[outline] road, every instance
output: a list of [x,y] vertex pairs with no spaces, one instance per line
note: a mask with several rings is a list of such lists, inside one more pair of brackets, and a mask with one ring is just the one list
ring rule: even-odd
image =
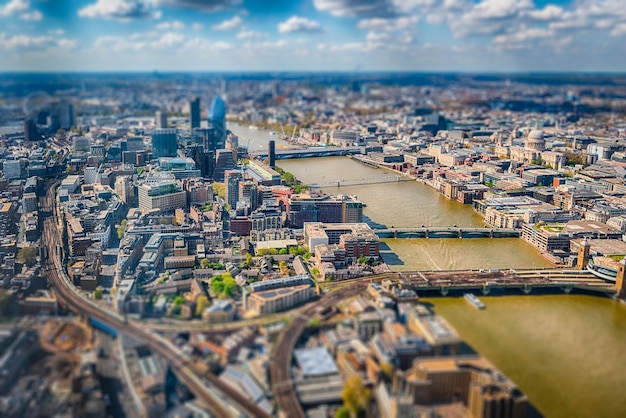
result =
[[40,213],[43,220],[43,233],[42,237],[44,265],[44,270],[49,281],[54,287],[58,298],[64,302],[68,308],[80,314],[93,317],[111,326],[121,332],[129,334],[150,347],[153,352],[163,357],[180,380],[195,396],[203,401],[214,415],[218,417],[228,417],[232,415],[216,398],[221,396],[225,405],[231,404],[243,413],[252,417],[263,417],[268,416],[265,412],[234,389],[221,381],[215,375],[204,373],[200,379],[194,372],[194,367],[176,346],[159,335],[145,330],[143,326],[135,324],[114,312],[106,309],[85,298],[66,278],[59,256],[62,246],[59,228],[55,214],[54,200],[55,190],[60,181],[48,181],[46,195],[40,200],[41,208]]

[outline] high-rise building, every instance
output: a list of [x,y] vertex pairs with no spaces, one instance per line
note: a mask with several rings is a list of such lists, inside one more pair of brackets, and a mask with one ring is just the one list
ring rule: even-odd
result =
[[237,170],[226,170],[224,173],[224,180],[226,188],[225,192],[226,202],[229,205],[233,208],[236,208],[239,197],[239,183],[241,179],[241,172]]
[[173,181],[161,181],[147,184],[147,183],[138,186],[138,194],[139,208],[143,211],[149,211],[155,209],[160,209],[165,212],[172,212],[178,208],[185,208],[187,202],[186,198],[187,194],[177,182]]
[[99,183],[99,171],[98,167],[85,167],[84,170],[84,184],[90,184]]
[[200,126],[201,111],[200,104],[200,99],[201,98],[197,97],[190,101],[190,129],[192,132],[194,128],[199,128]]
[[167,118],[167,112],[157,111],[155,114],[155,125],[156,129],[163,129],[167,128],[167,123],[168,125]]
[[275,142],[274,140],[270,140],[268,146],[269,144],[269,167],[273,169],[275,168]]
[[37,127],[34,120],[30,119],[25,119],[24,122],[24,137],[26,141],[36,141],[40,139],[39,135],[38,137]]
[[58,111],[59,125],[61,129],[68,130],[75,125],[75,118],[74,105],[66,100],[61,100],[58,107]]
[[170,129],[157,129],[153,130],[152,136],[153,158],[168,157],[176,157],[177,153],[177,133],[176,129],[172,128]]
[[220,149],[216,151],[216,159],[215,168],[213,173],[213,177],[214,181],[220,182],[224,181],[224,175],[225,171],[230,170],[236,169],[236,165],[233,154],[233,151],[224,149]]
[[213,99],[209,112],[208,117],[209,124],[216,130],[217,143],[216,144],[216,149],[221,149],[225,147],[226,137],[226,105],[224,101],[221,97],[218,96]]

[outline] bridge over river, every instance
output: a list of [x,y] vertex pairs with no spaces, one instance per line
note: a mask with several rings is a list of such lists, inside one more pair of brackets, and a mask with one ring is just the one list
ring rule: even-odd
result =
[[400,175],[390,174],[382,174],[384,175],[349,179],[331,179],[321,182],[309,184],[309,188],[313,189],[325,187],[339,187],[358,186],[374,184],[395,183],[401,182],[416,181],[409,177]]
[[585,270],[571,270],[555,268],[543,269],[515,270],[511,269],[501,270],[473,270],[402,272],[390,272],[349,280],[332,282],[321,285],[323,289],[334,290],[352,286],[356,283],[366,281],[379,283],[385,280],[402,284],[402,287],[411,288],[419,294],[423,292],[438,292],[445,296],[451,291],[477,291],[486,295],[493,291],[509,289],[520,291],[528,295],[532,290],[559,289],[569,294],[573,289],[599,292],[611,295],[616,292],[615,284],[598,278]]
[[486,238],[499,238],[520,237],[520,231],[515,229],[501,228],[483,228],[461,227],[451,226],[453,227],[427,227],[423,226],[414,228],[398,228],[374,229],[374,232],[381,238]]

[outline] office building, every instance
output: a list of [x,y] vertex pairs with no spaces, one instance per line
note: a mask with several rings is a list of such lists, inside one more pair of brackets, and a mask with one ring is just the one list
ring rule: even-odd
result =
[[81,136],[75,136],[73,139],[73,154],[86,154],[90,153],[91,149],[91,142],[90,138]]
[[173,212],[176,208],[186,208],[186,193],[177,182],[171,181],[162,181],[158,182],[144,183],[138,187],[138,193],[139,207],[142,211],[147,212],[156,209],[160,209],[164,212]]
[[219,182],[224,182],[224,175],[225,171],[230,170],[236,170],[236,163],[234,158],[233,151],[224,149],[218,149],[216,152],[216,156],[215,167],[213,173],[213,180]]
[[190,131],[192,131],[196,128],[200,127],[201,110],[200,103],[200,99],[201,98],[197,97],[190,101]]
[[135,198],[135,192],[133,183],[130,176],[121,176],[115,179],[115,192],[125,204],[130,205],[134,204]]
[[216,130],[217,141],[216,148],[221,149],[225,147],[226,137],[227,132],[226,129],[226,105],[224,101],[221,97],[217,96],[213,100],[209,111],[208,118],[209,125]]
[[23,195],[22,202],[23,212],[26,213],[32,212],[37,210],[37,205],[38,201],[36,193],[32,192],[28,193],[24,193]]
[[4,177],[9,180],[16,179],[20,179],[22,176],[22,165],[20,160],[6,160],[3,164]]
[[226,201],[229,206],[233,209],[237,207],[237,203],[239,199],[239,183],[241,179],[241,172],[237,170],[228,170],[224,172],[224,180],[226,188]]
[[99,171],[98,167],[85,167],[84,172],[84,184],[90,184],[99,183],[100,179],[99,178]]
[[247,296],[246,305],[248,311],[258,316],[261,315],[282,311],[306,302],[315,296],[315,289],[308,284],[304,284],[291,287],[287,287],[271,290],[262,291],[253,293]]
[[154,129],[152,135],[153,158],[169,157],[177,157],[177,133],[176,129]]
[[275,162],[276,158],[275,151],[275,142],[274,140],[270,140],[268,146],[269,144],[269,153],[268,151],[269,159],[269,167],[273,169],[275,168]]
[[42,138],[38,135],[37,127],[35,121],[31,119],[25,119],[24,122],[24,137],[26,141],[36,141]]
[[167,112],[157,111],[155,114],[155,125],[156,129],[163,129],[167,128],[168,124],[167,119]]
[[287,218],[290,226],[294,228],[302,228],[305,222],[344,223],[362,223],[362,216],[363,204],[355,196],[341,195],[335,197],[326,195],[308,194],[298,194],[290,196],[287,200]]
[[58,107],[58,113],[59,127],[67,131],[75,125],[75,116],[74,105],[66,100],[61,100]]

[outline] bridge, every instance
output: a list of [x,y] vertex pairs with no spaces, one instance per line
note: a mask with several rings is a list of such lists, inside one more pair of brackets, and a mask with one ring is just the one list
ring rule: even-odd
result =
[[371,282],[380,282],[385,279],[412,289],[419,293],[428,292],[438,292],[445,296],[451,291],[479,291],[486,295],[495,290],[513,289],[528,294],[534,289],[559,289],[566,293],[570,293],[574,289],[594,291],[611,295],[616,292],[615,284],[602,280],[585,270],[571,270],[556,268],[547,269],[503,270],[496,269],[486,270],[482,269],[477,270],[395,272],[386,273],[342,281],[326,283],[322,285],[325,290],[331,290],[335,291],[353,287],[356,283]]
[[[276,150],[275,157],[278,160],[318,157],[341,156],[345,156],[357,154],[361,154],[362,152],[360,147],[306,147],[308,148],[292,149],[288,149]],[[250,153],[261,159],[268,157],[268,150],[262,150],[260,151],[255,151]]]
[[413,228],[398,228],[376,229],[373,231],[381,238],[496,238],[519,237],[521,232],[515,229],[501,228],[492,228],[452,227],[423,227]]
[[308,185],[312,189],[326,187],[340,187],[357,186],[375,184],[379,184],[403,182],[415,181],[409,177],[392,174],[382,174],[384,175],[360,178],[348,179],[336,179],[310,184]]

